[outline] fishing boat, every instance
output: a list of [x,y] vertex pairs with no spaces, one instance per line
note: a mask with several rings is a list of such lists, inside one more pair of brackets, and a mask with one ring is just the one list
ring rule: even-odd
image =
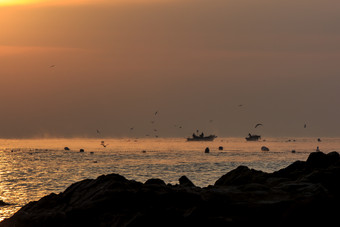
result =
[[251,135],[249,132],[248,137],[244,138],[248,141],[257,141],[262,138],[261,137],[260,135]]
[[204,136],[203,133],[202,134],[198,136],[195,134],[193,134],[191,138],[187,138],[187,141],[212,141],[216,138],[218,137],[214,135]]

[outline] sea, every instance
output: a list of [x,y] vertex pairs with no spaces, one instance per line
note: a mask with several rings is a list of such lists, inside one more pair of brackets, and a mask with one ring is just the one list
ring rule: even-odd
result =
[[[297,160],[305,161],[311,152],[315,152],[317,148],[325,153],[340,151],[340,138],[320,138],[321,142],[316,138],[267,138],[260,141],[251,142],[241,138],[228,138],[217,138],[213,141],[201,142],[196,141],[187,142],[185,138],[107,138],[103,139],[91,138],[66,138],[24,139],[0,139],[0,200],[12,204],[7,206],[0,207],[0,221],[11,216],[23,206],[31,201],[36,201],[49,194],[62,192],[73,183],[86,179],[94,179],[102,175],[114,173],[119,174],[130,180],[142,182],[152,178],[158,178],[174,185],[179,183],[178,179],[185,174],[196,186],[205,187],[212,185],[222,176],[240,165],[270,173],[286,167]],[[261,146],[266,146],[270,151],[262,151]],[[211,152],[204,153],[207,146]],[[66,146],[70,150],[64,150]]]

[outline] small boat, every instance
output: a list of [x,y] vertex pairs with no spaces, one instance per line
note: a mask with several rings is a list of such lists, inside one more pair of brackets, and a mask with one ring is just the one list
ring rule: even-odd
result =
[[244,138],[248,141],[257,141],[262,138],[261,137],[260,135],[252,135],[249,133],[248,137]]
[[194,134],[193,135],[191,138],[187,138],[187,141],[212,141],[216,138],[218,137],[214,135],[205,136],[202,134],[199,136],[198,136]]

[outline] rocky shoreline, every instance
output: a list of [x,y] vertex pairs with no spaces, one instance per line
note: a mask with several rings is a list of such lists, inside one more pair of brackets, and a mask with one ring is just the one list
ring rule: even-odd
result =
[[340,195],[340,155],[336,152],[331,152],[327,154],[320,152],[312,152],[306,161],[297,161],[285,168],[272,173],[267,173],[249,168],[245,166],[240,166],[224,175],[213,185],[204,188],[196,187],[186,176],[180,177],[178,185],[166,184],[162,179],[151,179],[143,183],[129,180],[117,174],[104,175],[97,178],[84,180],[73,184],[62,193],[45,196],[38,201],[31,202],[23,207],[10,218],[1,222],[0,226],[14,226],[18,227],[23,226],[242,226],[259,225],[266,226],[309,225],[313,226],[333,224],[337,225],[338,221]]

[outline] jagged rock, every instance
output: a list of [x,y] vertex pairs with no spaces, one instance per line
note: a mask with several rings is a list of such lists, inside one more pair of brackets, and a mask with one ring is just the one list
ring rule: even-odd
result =
[[251,182],[256,183],[260,183],[264,182],[268,174],[261,171],[259,171],[252,169],[247,168],[249,167],[244,166],[240,166],[233,170],[223,176],[215,182],[215,186],[241,185],[244,184]]
[[179,182],[181,186],[191,187],[195,187],[195,185],[185,176],[183,176],[179,178]]
[[11,205],[1,200],[0,201],[0,207],[2,206]]
[[218,179],[214,185],[204,188],[196,187],[185,175],[179,179],[180,185],[166,185],[162,179],[150,179],[144,183],[128,180],[122,176],[116,174],[104,175],[92,180],[88,179],[73,184],[60,194],[51,194],[42,198],[38,201],[28,203],[10,218],[0,222],[0,227],[43,226],[201,226],[249,226],[253,225],[270,226],[317,226],[328,226],[338,222],[338,205],[340,201],[339,191],[340,167],[339,154],[331,152],[327,155],[323,153],[312,153],[306,161],[297,161],[285,168],[273,173],[267,173],[251,169],[245,166],[240,166]]

